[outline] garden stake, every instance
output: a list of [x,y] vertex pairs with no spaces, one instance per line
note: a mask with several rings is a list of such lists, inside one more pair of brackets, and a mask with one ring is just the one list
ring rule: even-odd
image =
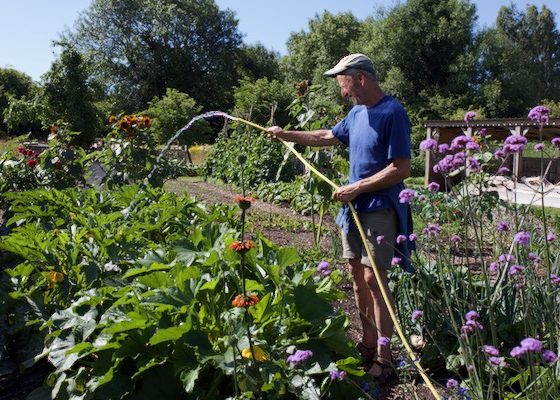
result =
[[[373,268],[374,275],[381,291],[382,296],[386,305],[398,335],[402,343],[405,348],[410,359],[413,363],[422,377],[435,399],[440,400],[441,398],[435,389],[426,373],[421,366],[418,359],[414,353],[404,335],[395,313],[391,305],[384,287],[381,283],[378,270],[368,246],[366,245],[367,241],[365,233],[358,218],[357,214],[351,202],[347,202],[357,226],[369,260]],[[338,186],[328,178],[311,165],[300,153],[295,150],[293,145],[279,138],[276,138],[283,144],[301,161],[312,171],[336,190]],[[268,133],[267,129],[261,126],[246,120],[220,113],[221,116],[246,124],[264,132]]]

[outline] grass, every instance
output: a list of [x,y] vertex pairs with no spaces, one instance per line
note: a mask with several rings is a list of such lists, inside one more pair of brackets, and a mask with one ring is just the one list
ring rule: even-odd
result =
[[6,152],[14,151],[17,147],[21,145],[21,143],[29,139],[27,134],[24,135],[22,135],[14,137],[4,138],[0,138],[0,154]]

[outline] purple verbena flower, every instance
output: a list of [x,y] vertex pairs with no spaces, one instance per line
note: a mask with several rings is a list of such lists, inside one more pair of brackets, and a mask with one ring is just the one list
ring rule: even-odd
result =
[[468,160],[468,167],[469,171],[473,172],[477,172],[481,171],[481,167],[482,168],[478,160],[472,157],[469,157]]
[[382,336],[378,338],[377,343],[378,346],[386,346],[390,344],[390,339],[388,337]]
[[459,150],[465,148],[466,144],[473,140],[468,137],[464,135],[462,135],[454,138],[451,143],[450,149],[453,150]]
[[427,187],[430,192],[434,193],[440,190],[440,185],[436,182],[430,182]]
[[293,365],[301,363],[307,360],[312,357],[313,357],[313,352],[309,350],[295,350],[297,351],[293,354],[287,357],[287,361],[291,364]]
[[423,311],[421,310],[414,310],[412,313],[411,319],[415,322],[421,318],[422,318],[423,314]]
[[384,239],[384,235],[379,235],[376,237],[376,241],[378,245],[382,243]]
[[530,236],[528,232],[522,231],[517,233],[516,233],[513,240],[514,244],[518,244],[522,246],[528,246],[530,242]]
[[532,120],[536,121],[542,124],[547,123],[548,123],[549,119],[549,114],[550,110],[549,108],[545,106],[540,105],[531,109],[529,113],[528,114],[528,118]]
[[469,111],[464,114],[464,122],[467,123],[471,122],[477,115],[477,113],[473,111]]
[[438,146],[438,152],[441,154],[447,153],[450,149],[449,145],[447,143],[443,143]]
[[453,243],[457,243],[462,241],[461,237],[458,235],[455,234],[451,236],[450,241]]
[[402,203],[410,203],[412,200],[416,195],[416,191],[411,189],[403,189],[399,194],[399,202]]
[[340,371],[336,369],[335,370],[331,370],[329,374],[331,380],[337,380],[341,381],[344,380],[347,374],[345,371]]
[[499,264],[496,262],[491,262],[489,266],[489,270],[490,274],[495,275],[499,272]]
[[438,146],[438,144],[436,140],[431,138],[427,139],[426,139],[421,142],[419,147],[421,151],[435,150]]
[[553,351],[549,350],[545,350],[542,354],[543,358],[544,361],[548,363],[552,363],[556,361],[558,357],[557,356]]
[[521,272],[526,268],[522,266],[515,264],[510,267],[508,273],[511,277],[512,276],[516,275]]
[[396,243],[399,244],[407,240],[407,237],[404,235],[398,235],[396,238]]
[[556,240],[557,238],[557,236],[553,233],[549,233],[547,236],[547,240],[548,242],[552,242]]
[[559,149],[560,149],[560,137],[556,137],[551,140],[551,142],[552,144]]
[[498,367],[498,368],[505,367],[505,368],[509,367],[509,364],[506,362],[504,357],[491,356],[490,358],[489,356],[489,364],[490,362],[491,366]]
[[516,259],[515,256],[509,253],[504,253],[498,257],[498,261],[504,263],[515,262]]
[[520,135],[510,135],[505,139],[503,149],[504,153],[509,154],[518,153],[523,150],[527,143],[527,137]]
[[393,257],[391,261],[391,265],[399,265],[402,260],[402,258],[397,257]]
[[509,168],[505,167],[500,167],[497,172],[497,174],[502,175],[510,173],[512,171]]
[[551,273],[550,276],[551,284],[554,285],[560,285],[560,276]]
[[484,353],[485,353],[488,355],[498,357],[499,355],[499,350],[493,346],[489,345],[484,345],[483,348]]
[[541,352],[542,348],[542,343],[540,340],[533,338],[529,337],[524,339],[520,342],[522,348],[528,351]]
[[543,151],[544,149],[544,144],[542,143],[538,143],[534,145],[534,150],[537,151]]
[[476,320],[480,318],[480,314],[476,311],[472,310],[468,312],[465,315],[466,320],[468,321],[472,320]]
[[480,145],[478,143],[471,139],[465,144],[465,148],[468,150],[478,150],[480,149]]
[[456,388],[459,384],[457,380],[450,378],[452,379],[448,379],[446,386],[448,389],[452,389]]
[[412,242],[416,240],[417,239],[417,235],[415,233],[411,233],[408,238],[410,242],[411,241]]
[[510,227],[508,222],[504,220],[500,220],[502,221],[499,221],[496,228],[498,232],[505,232],[510,230]]
[[516,346],[511,350],[510,355],[515,358],[518,358],[525,354],[527,350],[519,346]]
[[332,272],[332,271],[330,268],[330,264],[326,261],[322,261],[318,264],[317,269],[317,270],[321,275],[325,276],[329,276]]
[[421,231],[428,236],[436,236],[441,232],[441,228],[438,224],[430,223]]
[[540,256],[537,254],[533,252],[529,252],[527,256],[529,260],[533,261],[534,264],[538,264],[541,260]]

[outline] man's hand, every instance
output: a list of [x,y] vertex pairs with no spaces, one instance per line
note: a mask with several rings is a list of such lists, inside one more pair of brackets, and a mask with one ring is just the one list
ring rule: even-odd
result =
[[351,201],[357,197],[360,193],[357,183],[347,185],[342,186],[335,190],[332,195],[332,199],[338,201],[343,202],[347,202]]
[[267,129],[267,133],[268,137],[272,139],[274,141],[278,141],[278,138],[282,139],[282,137],[285,133],[285,132],[281,127],[277,126],[272,126]]

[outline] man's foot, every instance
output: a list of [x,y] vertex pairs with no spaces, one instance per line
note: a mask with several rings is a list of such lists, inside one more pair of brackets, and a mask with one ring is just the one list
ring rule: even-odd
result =
[[366,372],[380,385],[384,385],[388,383],[392,379],[397,377],[397,374],[392,362],[393,361],[380,357],[376,357],[372,362],[371,367]]

